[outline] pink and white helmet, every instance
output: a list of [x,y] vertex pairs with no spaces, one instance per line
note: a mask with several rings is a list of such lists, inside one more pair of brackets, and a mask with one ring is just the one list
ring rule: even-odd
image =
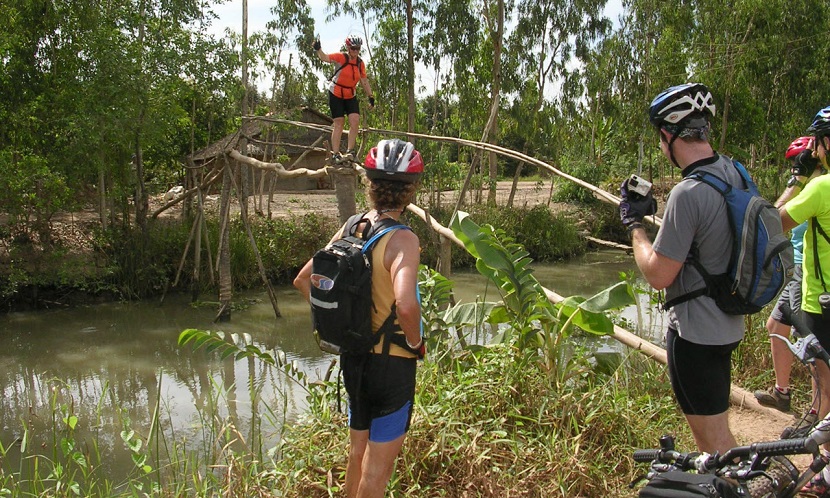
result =
[[421,156],[412,143],[397,139],[381,140],[377,146],[371,149],[367,155],[365,162],[366,174],[370,180],[386,180],[407,183],[413,183],[418,181],[424,170],[424,164]]

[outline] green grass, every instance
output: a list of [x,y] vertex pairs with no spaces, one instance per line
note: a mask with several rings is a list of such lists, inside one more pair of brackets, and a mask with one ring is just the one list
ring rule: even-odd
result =
[[[536,365],[521,365],[513,357],[520,352],[506,344],[458,354],[446,367],[428,361],[419,368],[416,406],[412,424],[388,490],[388,496],[617,496],[643,468],[634,466],[631,456],[633,449],[656,446],[660,434],[679,431],[678,446],[692,444],[675,404],[663,368],[647,361],[634,352],[611,377],[586,370],[561,390],[552,389],[551,377]],[[275,484],[282,496],[299,497],[334,495],[343,485],[348,436],[345,417],[330,410],[323,415],[312,412],[304,424],[289,427],[274,463]]]

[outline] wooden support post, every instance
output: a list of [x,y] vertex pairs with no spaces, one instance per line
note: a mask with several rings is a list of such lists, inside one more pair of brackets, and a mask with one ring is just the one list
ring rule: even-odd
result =
[[452,273],[452,264],[451,260],[452,254],[452,248],[453,242],[448,238],[443,235],[439,235],[439,245],[438,272],[442,274],[445,277],[449,278]]

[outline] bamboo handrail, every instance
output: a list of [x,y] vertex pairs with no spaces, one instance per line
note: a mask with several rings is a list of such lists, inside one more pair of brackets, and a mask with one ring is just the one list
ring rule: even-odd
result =
[[[553,173],[577,184],[589,190],[601,201],[617,206],[620,202],[620,198],[596,186],[562,171],[545,162],[519,152],[492,144],[453,137],[430,135],[412,132],[407,132],[374,128],[362,128],[359,133],[374,133],[424,139],[433,141],[454,143],[477,149],[492,152],[521,161],[529,163],[548,170]],[[293,125],[321,131],[330,131],[332,127],[328,125],[323,125],[264,116],[262,117],[247,117],[247,119],[259,119],[271,122]],[[646,217],[645,221],[659,227],[662,223],[661,218],[654,216]]]
[[[614,330],[612,337],[623,344],[665,365],[667,361],[667,355],[666,350],[614,324]],[[750,409],[765,414],[782,422],[791,422],[791,417],[777,410],[763,406],[757,401],[752,393],[732,383],[730,394],[730,400],[734,405]],[[453,231],[442,225],[436,219],[429,215],[421,208],[411,203],[406,209],[416,215],[429,225],[432,229],[453,242],[463,248],[464,244],[455,235]],[[566,298],[543,286],[542,287],[549,301],[557,304]]]

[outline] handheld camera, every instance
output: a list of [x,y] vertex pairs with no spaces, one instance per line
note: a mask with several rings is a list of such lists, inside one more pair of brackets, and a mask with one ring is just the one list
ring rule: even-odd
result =
[[644,197],[648,195],[652,187],[652,183],[642,178],[635,174],[632,174],[628,181],[627,186],[629,192],[632,192]]

